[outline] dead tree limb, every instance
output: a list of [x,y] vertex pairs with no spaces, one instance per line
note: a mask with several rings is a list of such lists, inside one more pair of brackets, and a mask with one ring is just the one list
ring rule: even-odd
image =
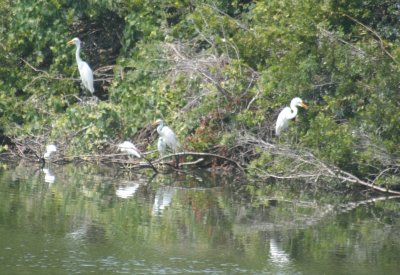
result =
[[384,44],[384,41],[380,35],[374,30],[370,27],[364,24],[360,21],[353,17],[347,14],[343,14],[343,15],[364,28],[371,33],[377,39],[382,50],[394,63],[398,64],[398,63],[395,59],[389,52],[386,48]]
[[[277,172],[269,172],[268,169],[257,168],[257,172],[265,178],[290,179],[306,179],[316,181],[322,177],[332,179],[337,179],[342,181],[367,187],[373,190],[384,193],[391,194],[400,195],[400,191],[393,190],[380,186],[375,185],[375,181],[364,180],[332,164],[329,164],[323,161],[310,152],[304,149],[292,148],[286,145],[282,145],[274,144],[252,136],[248,135],[241,138],[242,143],[259,147],[264,150],[269,152],[273,157],[277,158],[279,157],[291,161],[291,165],[285,171]],[[376,179],[383,173],[387,172],[385,170],[380,173]]]

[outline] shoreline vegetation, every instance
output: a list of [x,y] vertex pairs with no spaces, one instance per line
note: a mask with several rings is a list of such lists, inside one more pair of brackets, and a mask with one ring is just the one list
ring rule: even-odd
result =
[[[355,184],[377,192],[400,194],[400,91],[399,6],[396,1],[366,1],[362,3],[308,0],[302,1],[271,0],[267,1],[158,1],[57,1],[3,1],[0,5],[1,24],[0,33],[0,158],[39,161],[47,144],[56,144],[58,149],[52,161],[60,163],[84,161],[121,164],[131,168],[148,168],[151,164],[118,152],[117,144],[130,139],[156,167],[161,164],[175,169],[201,167],[231,171],[236,170],[248,177],[263,181],[292,179],[315,183],[329,181],[339,188],[345,184]],[[158,136],[152,121],[161,118],[174,130],[182,147],[177,154],[160,157],[156,149]],[[74,36],[82,40],[81,57],[89,64],[94,76],[94,97],[82,86],[75,60],[75,48],[66,45]],[[275,124],[278,114],[295,97],[301,97],[310,108],[300,109],[297,117],[278,138],[275,134]]]

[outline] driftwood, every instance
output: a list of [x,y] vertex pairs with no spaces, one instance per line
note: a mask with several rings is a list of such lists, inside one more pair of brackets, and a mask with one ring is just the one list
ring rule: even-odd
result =
[[200,152],[177,152],[179,153],[171,154],[162,157],[155,161],[155,163],[158,163],[165,159],[175,157],[183,157],[192,156],[203,157],[195,161],[191,162],[180,163],[179,166],[186,166],[195,165],[204,160],[205,157],[218,159],[231,164],[233,165],[242,172],[244,173],[245,169],[237,162],[231,159],[217,154]]
[[[151,168],[155,173],[159,172],[156,166],[167,166],[175,168],[192,167],[196,167],[206,159],[206,158],[219,160],[229,164],[238,169],[240,172],[245,173],[245,169],[237,162],[227,157],[212,153],[192,152],[180,152],[173,154],[166,155],[154,160],[150,160],[149,158],[143,156],[142,158],[134,158],[125,153],[101,154],[94,154],[71,156],[65,156],[58,152],[48,162],[59,164],[63,164],[75,162],[89,162],[104,163],[121,164],[130,169],[142,169]],[[32,161],[41,163],[44,161],[41,155],[41,153],[31,148],[33,146],[21,145],[16,146],[16,151],[12,154],[3,154],[4,158],[16,157],[16,156]],[[175,164],[165,161],[166,159],[180,158],[184,159],[189,156],[195,156],[199,158],[192,161],[186,161]],[[142,155],[148,155],[155,152],[147,152]]]
[[[171,166],[175,168],[189,167],[196,167],[197,165],[205,160],[205,158],[216,159],[223,161],[232,165],[240,171],[240,172],[245,173],[245,169],[237,162],[231,159],[217,154],[200,152],[180,152],[176,153],[163,156],[160,158],[153,161],[147,160],[147,163],[141,162],[130,162],[132,168],[146,168],[150,167],[154,165],[158,165]],[[164,160],[174,158],[184,157],[185,158],[189,156],[201,157],[196,160],[191,161],[187,162],[182,162],[176,163],[177,167],[169,162],[165,162]],[[116,162],[115,160],[112,162]],[[116,161],[120,163],[120,161]]]
[[[104,154],[98,154],[71,156],[66,156],[62,154],[66,150],[68,142],[64,142],[57,145],[58,150],[50,162],[58,163],[79,162],[84,161],[100,163],[106,163],[121,164],[133,169],[143,169],[150,168],[157,174],[159,166],[168,166],[178,170],[184,167],[204,167],[205,162],[209,167],[216,163],[221,167],[226,164],[237,169],[244,174],[250,169],[257,172],[257,176],[262,179],[274,178],[279,179],[301,179],[311,182],[317,182],[322,179],[338,180],[352,184],[360,185],[372,190],[388,194],[400,195],[400,191],[393,190],[377,184],[379,179],[396,168],[387,167],[378,173],[373,180],[359,178],[355,175],[336,166],[329,164],[318,158],[312,153],[303,148],[294,148],[285,144],[277,144],[249,135],[244,135],[239,138],[238,143],[249,151],[256,152],[255,147],[270,153],[273,161],[289,161],[290,165],[283,171],[269,170],[269,166],[273,167],[275,163],[266,164],[265,167],[255,167],[247,168],[242,164],[247,162],[243,159],[239,162],[228,157],[212,153],[202,152],[180,152],[163,156],[157,159],[151,160],[148,156],[154,153],[154,151],[143,153],[144,158],[140,159],[127,157],[126,153],[106,153],[117,151],[113,142],[107,146]],[[27,139],[13,139],[13,149],[6,154],[0,155],[0,157],[7,158],[22,158],[31,161],[40,161],[46,142],[46,136],[32,136]],[[73,135],[78,135],[86,130],[86,126]],[[187,160],[188,157],[192,157],[192,159]],[[206,163],[207,160],[213,163]]]

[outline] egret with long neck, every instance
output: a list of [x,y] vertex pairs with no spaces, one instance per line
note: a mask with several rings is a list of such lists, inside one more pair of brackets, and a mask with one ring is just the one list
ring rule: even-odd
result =
[[[169,147],[173,152],[174,154],[177,150],[178,142],[175,134],[171,128],[163,124],[165,123],[160,119],[159,119],[153,123],[156,125],[158,125],[157,130],[159,136],[163,139],[159,140],[158,148],[164,148],[165,149],[165,146]],[[161,150],[164,151],[166,151],[165,150]]]
[[284,129],[285,130],[288,126],[290,120],[295,118],[296,117],[298,113],[298,108],[296,107],[302,107],[306,109],[309,107],[303,102],[303,100],[298,97],[296,97],[291,100],[290,107],[286,107],[279,113],[276,124],[276,130],[275,132],[278,137]]
[[80,58],[81,42],[79,38],[73,38],[72,40],[68,41],[68,45],[76,44],[76,51],[75,56],[76,54],[76,60],[81,79],[84,87],[90,91],[92,95],[94,94],[93,77],[93,73],[91,69],[88,64]]

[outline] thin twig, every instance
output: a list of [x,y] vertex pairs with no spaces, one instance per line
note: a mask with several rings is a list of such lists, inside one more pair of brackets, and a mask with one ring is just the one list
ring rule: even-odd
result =
[[388,56],[392,59],[393,63],[394,61],[397,65],[398,63],[395,59],[387,50],[384,45],[384,41],[378,33],[368,26],[364,24],[355,18],[347,14],[343,14],[343,15],[351,20],[356,23],[360,25],[366,29],[373,34],[374,37],[379,40],[379,43],[381,48],[387,56]]

